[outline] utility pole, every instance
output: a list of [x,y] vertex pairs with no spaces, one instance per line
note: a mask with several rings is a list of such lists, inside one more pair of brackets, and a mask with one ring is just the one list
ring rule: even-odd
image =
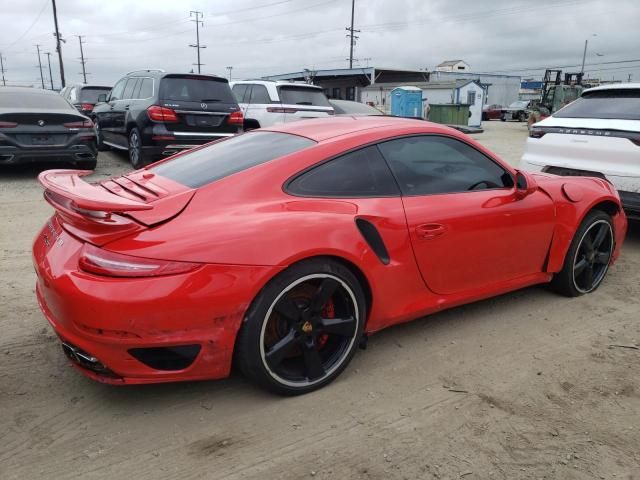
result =
[[229,81],[233,80],[232,79],[232,74],[233,66],[226,66],[228,67],[224,67],[229,71]]
[[3,86],[6,86],[6,82],[4,74],[5,73],[3,59],[2,53],[0,51],[0,70],[2,77]]
[[59,32],[57,16],[56,1],[52,0],[53,11],[55,30],[54,36],[56,37],[56,50],[58,54],[59,59],[59,63],[61,82],[61,88],[64,88],[66,85],[64,71],[62,55],[61,48],[61,41],[67,43],[61,36]]
[[39,49],[40,45],[38,44],[36,44],[37,52],[38,56],[39,66],[41,78],[42,89],[45,89],[44,83],[44,79],[42,69],[41,59],[40,55],[40,51]]
[[190,11],[190,17],[195,15],[195,20],[190,21],[195,22],[196,26],[196,44],[189,44],[190,47],[196,48],[197,52],[197,62],[196,64],[199,75],[201,72],[201,66],[203,65],[200,60],[200,50],[207,47],[203,45],[200,45],[199,34],[199,26],[202,25],[203,27],[203,22],[199,19],[203,17],[203,13],[199,11]]
[[349,68],[352,69],[353,67],[353,54],[355,43],[355,41],[360,37],[353,35],[358,32],[359,34],[360,30],[355,30],[354,27],[355,0],[352,0],[351,19],[351,26],[345,29],[351,33],[346,36],[350,38],[350,49],[349,64]]
[[86,73],[85,64],[86,62],[84,58],[83,49],[83,44],[82,37],[81,35],[77,35],[79,41],[81,57],[80,58],[82,67],[83,83],[87,83]]
[[584,69],[586,57],[586,55],[588,44],[588,38],[585,42],[583,54],[582,65],[581,69],[581,73],[584,73]]
[[48,64],[50,79],[51,90],[54,90],[53,80],[52,76],[51,63],[50,59],[51,53],[49,52],[45,52],[45,53],[47,56]]

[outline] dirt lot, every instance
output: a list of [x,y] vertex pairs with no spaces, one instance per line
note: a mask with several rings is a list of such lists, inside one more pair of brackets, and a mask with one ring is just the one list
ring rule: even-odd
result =
[[[130,478],[143,479],[260,478],[469,479],[640,479],[640,350],[610,345],[640,345],[640,225],[632,225],[621,258],[597,293],[570,301],[541,288],[531,288],[396,327],[371,337],[368,350],[359,352],[346,372],[328,388],[303,397],[282,399],[253,388],[238,375],[224,381],[121,388],[102,385],[84,378],[69,366],[34,297],[34,275],[30,257],[31,240],[51,212],[34,180],[38,169],[0,170],[0,433],[0,479]],[[476,137],[514,164],[521,156],[527,129],[518,123],[485,122],[486,132]],[[115,175],[127,169],[123,155],[101,154],[96,175]]]

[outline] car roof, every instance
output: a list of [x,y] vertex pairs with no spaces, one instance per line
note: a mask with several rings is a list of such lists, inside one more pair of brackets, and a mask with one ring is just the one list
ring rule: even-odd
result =
[[622,83],[602,85],[584,90],[581,95],[592,92],[596,91],[615,90],[639,89],[640,89],[640,83],[636,82],[637,83]]
[[318,142],[367,131],[371,132],[378,130],[382,139],[391,130],[400,130],[405,129],[409,132],[415,132],[416,129],[420,129],[422,133],[439,133],[458,136],[459,132],[446,126],[421,120],[397,117],[377,116],[346,116],[303,120],[296,122],[278,124],[260,130],[292,134],[305,137]]
[[230,82],[236,84],[251,84],[274,85],[281,86],[285,85],[290,86],[294,86],[306,88],[321,89],[322,87],[315,85],[309,84],[305,82],[290,81],[284,80],[268,80],[259,79],[255,80],[241,80]]

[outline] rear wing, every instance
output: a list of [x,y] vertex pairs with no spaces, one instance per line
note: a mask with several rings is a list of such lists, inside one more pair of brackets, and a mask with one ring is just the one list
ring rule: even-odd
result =
[[86,214],[90,212],[123,212],[147,210],[153,209],[153,205],[119,196],[98,185],[90,184],[79,178],[94,173],[89,170],[48,170],[39,174],[38,180],[45,189],[44,195],[46,200],[56,209],[63,208],[77,214]]

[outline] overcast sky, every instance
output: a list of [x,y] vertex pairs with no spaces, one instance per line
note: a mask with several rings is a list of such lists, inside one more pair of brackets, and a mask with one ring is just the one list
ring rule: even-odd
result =
[[[346,67],[349,48],[345,28],[350,22],[351,0],[170,0],[111,0],[99,2],[82,0],[57,0],[60,31],[67,42],[62,47],[67,82],[81,80],[77,34],[86,37],[85,52],[89,82],[111,84],[128,71],[145,67],[155,67],[178,72],[189,71],[196,60],[196,51],[187,44],[195,42],[195,25],[189,18],[189,10],[201,10],[204,15],[200,38],[207,48],[202,51],[203,72],[228,76],[227,66],[232,66],[234,79],[313,69]],[[539,78],[545,66],[575,66],[581,63],[585,38],[589,40],[586,72],[594,77],[640,80],[640,0],[356,0],[355,28],[361,30],[355,49],[358,64],[392,68],[429,69],[446,59],[465,59],[475,72],[500,72]],[[51,0],[4,0],[0,20],[0,51],[4,59],[7,81],[13,84],[40,84],[35,43],[39,43],[43,52],[55,53]],[[57,56],[51,55],[55,87],[60,84]],[[42,55],[48,85],[47,57]],[[577,71],[580,66],[564,69]],[[626,63],[603,63],[634,60]]]

